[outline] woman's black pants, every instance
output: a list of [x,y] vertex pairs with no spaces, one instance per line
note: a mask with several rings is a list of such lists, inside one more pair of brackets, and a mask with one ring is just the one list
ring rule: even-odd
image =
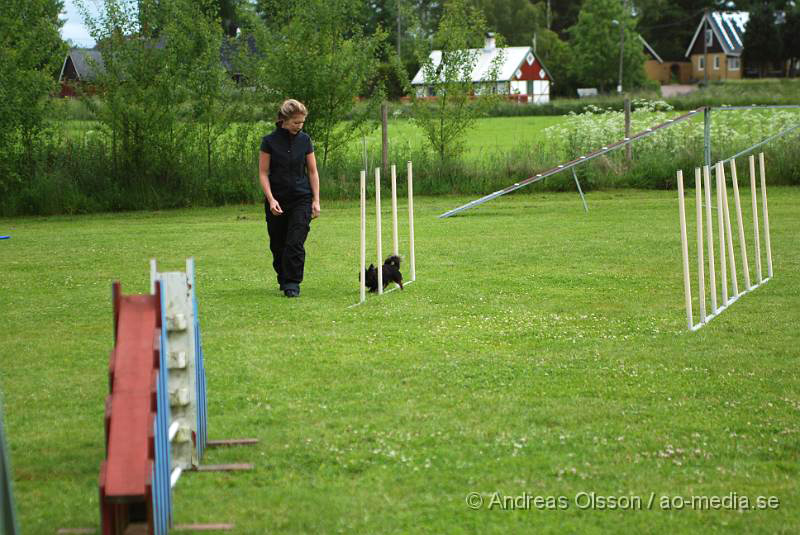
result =
[[268,203],[265,202],[265,209],[267,228],[273,260],[273,266],[276,272],[278,282],[282,289],[293,286],[298,288],[303,279],[305,255],[304,244],[310,229],[311,213],[311,201],[304,199],[291,203],[279,202],[283,211],[282,215],[275,216],[270,212]]

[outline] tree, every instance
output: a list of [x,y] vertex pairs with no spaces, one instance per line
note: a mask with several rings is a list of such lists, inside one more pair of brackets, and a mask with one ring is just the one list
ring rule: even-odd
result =
[[[397,45],[398,18],[399,14],[399,30],[401,37],[401,51],[407,40],[413,42],[416,38],[427,39],[435,33],[442,15],[442,2],[438,0],[366,0],[362,5],[360,22],[367,26],[369,33],[380,27],[387,31],[389,43],[393,45]],[[414,49],[408,49],[407,52],[411,53]],[[266,0],[258,0],[262,3]]]
[[569,29],[576,24],[579,14],[584,2],[572,1],[562,2],[557,3],[551,7],[551,24],[549,29],[557,33],[563,39],[569,37]]
[[[356,24],[362,5],[359,0],[341,0],[334,2],[323,0],[298,0],[290,4],[278,0],[262,1],[260,5],[265,14],[264,20],[251,17],[239,38],[241,43],[253,38],[259,53],[244,54],[241,60],[247,80],[255,89],[254,96],[274,110],[284,98],[297,98],[310,109],[304,128],[322,150],[322,164],[326,162],[329,156],[359,134],[359,127],[369,119],[374,118],[383,95],[383,87],[371,83],[377,75],[381,50],[386,44],[386,33],[379,28],[370,34],[365,34],[360,25]],[[358,111],[356,105],[358,96],[371,97],[367,106]],[[349,123],[344,120],[348,116],[353,119]]]
[[360,16],[360,21],[366,29],[368,33],[372,33],[380,29],[386,32],[388,42],[399,54],[408,53],[409,40],[413,35],[407,30],[416,20],[414,16],[412,0],[367,0],[363,5]]
[[533,4],[528,0],[472,0],[483,14],[490,30],[502,34],[509,45],[514,46],[529,46],[532,42],[534,34],[545,25],[545,7],[543,3]]
[[210,5],[217,8],[217,13],[210,13],[211,16],[216,16],[221,24],[224,34],[229,37],[235,37],[239,28],[240,23],[238,13],[244,0],[214,0]]
[[630,16],[630,12],[623,12],[623,5],[617,0],[585,0],[576,23],[570,30],[573,59],[570,65],[572,75],[578,83],[587,86],[596,86],[605,91],[617,85],[619,77],[620,47],[620,23],[624,32],[623,65],[623,85],[627,88],[639,87],[645,81],[643,47],[635,30],[636,20]]
[[[62,2],[54,0],[3,0],[3,5],[0,9],[0,101],[2,105],[0,116],[0,196],[22,180],[23,176],[33,177],[34,169],[34,151],[37,135],[44,125],[47,96],[56,87],[52,74],[63,60],[66,48],[59,35],[61,23],[58,15],[63,7]],[[23,167],[18,160],[18,148],[22,148]]]
[[[228,119],[239,101],[235,94],[236,86],[220,60],[222,50],[231,51],[222,32],[227,31],[226,22],[218,17],[218,0],[174,0],[175,15],[166,25],[169,42],[167,48],[170,63],[176,65],[175,73],[185,91],[184,99],[187,103],[188,120],[198,126],[202,143],[206,152],[206,177],[209,181],[212,176],[212,164],[215,142],[229,126]],[[235,19],[235,13],[228,13],[227,25]]]
[[179,177],[175,176],[176,162],[185,136],[181,130],[186,126],[179,121],[181,110],[186,94],[179,72],[179,65],[186,59],[173,51],[182,39],[173,33],[178,27],[174,21],[188,15],[180,9],[186,7],[187,2],[160,2],[156,0],[105,0],[103,10],[95,15],[79,0],[78,4],[83,13],[86,24],[100,51],[104,63],[97,76],[101,106],[93,99],[84,99],[93,110],[111,139],[111,154],[115,178],[120,181],[136,184],[142,195],[156,190],[153,185],[179,187]]
[[760,77],[763,77],[768,67],[782,58],[782,41],[776,25],[776,13],[773,5],[768,2],[759,2],[750,12],[748,22],[746,23],[742,55],[743,62],[749,68],[757,67]]
[[778,11],[782,11],[795,4],[795,0],[731,0],[727,2],[720,1],[718,9],[732,9],[749,12],[752,11],[765,1],[771,5],[774,10]]
[[705,9],[732,9],[728,6],[721,6],[719,0],[637,0],[635,4],[638,21],[637,27],[641,34],[663,59],[667,61],[686,61],[685,53]]
[[413,120],[422,130],[441,160],[458,155],[463,148],[463,137],[486,107],[492,104],[496,86],[495,82],[502,59],[502,55],[497,56],[484,81],[486,85],[493,87],[492,91],[478,91],[474,103],[469,102],[474,91],[472,73],[479,58],[477,49],[482,48],[487,26],[482,14],[464,0],[449,0],[444,6],[444,12],[437,32],[434,37],[433,46],[441,52],[438,61],[433,61],[425,49],[420,51],[419,60],[422,67],[425,86],[431,89],[437,100],[431,104],[415,96],[413,107]]
[[540,59],[553,77],[552,84],[555,93],[564,96],[574,96],[576,86],[571,76],[570,66],[572,59],[571,49],[568,43],[560,39],[557,33],[543,28],[537,34],[536,39],[535,56]]
[[788,76],[797,76],[796,65],[800,60],[800,6],[795,6],[793,9],[787,10],[785,23],[782,34],[783,36],[783,49],[785,59],[790,62],[790,66]]

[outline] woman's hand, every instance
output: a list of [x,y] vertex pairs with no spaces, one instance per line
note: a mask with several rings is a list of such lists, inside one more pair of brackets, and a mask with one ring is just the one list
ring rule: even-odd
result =
[[312,193],[311,216],[312,219],[319,217],[321,211],[319,197],[320,199],[319,176],[314,152],[311,152],[306,155],[306,163],[308,171],[309,183]]
[[283,214],[283,211],[278,202],[275,198],[273,198],[267,202],[269,202],[269,207],[270,211],[273,215],[278,216]]

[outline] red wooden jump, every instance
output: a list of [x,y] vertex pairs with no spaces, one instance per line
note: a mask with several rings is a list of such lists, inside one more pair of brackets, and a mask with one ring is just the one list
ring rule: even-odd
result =
[[160,296],[156,295],[122,296],[119,283],[114,284],[115,345],[109,363],[110,394],[106,402],[106,459],[101,465],[99,486],[100,490],[103,535],[123,534],[131,522],[144,522],[152,526],[152,467],[155,458],[153,428],[157,408],[156,393],[158,366],[158,342],[160,334]]

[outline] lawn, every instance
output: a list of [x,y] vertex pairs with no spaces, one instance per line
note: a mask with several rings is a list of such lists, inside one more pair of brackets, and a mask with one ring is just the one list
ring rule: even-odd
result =
[[[518,145],[540,145],[544,140],[543,131],[548,127],[567,122],[567,116],[528,116],[526,117],[503,117],[481,118],[476,121],[474,128],[469,131],[465,141],[466,152],[470,157],[478,159],[489,153],[505,150]],[[429,145],[422,130],[409,120],[401,119],[388,122],[390,142],[407,143],[412,146]],[[381,139],[381,130],[377,128],[367,139],[368,144],[380,147]],[[357,141],[358,147],[362,142]]]
[[[439,221],[435,216],[471,199],[444,196],[416,198],[417,282],[351,309],[357,298],[358,207],[352,202],[323,203],[323,216],[312,225],[303,295],[295,301],[280,297],[267,256],[262,207],[251,205],[159,212],[0,220],[0,233],[13,236],[0,242],[0,378],[18,511],[24,534],[52,534],[58,528],[98,525],[97,474],[103,454],[103,410],[112,337],[111,282],[120,279],[125,293],[147,292],[150,257],[158,257],[161,269],[180,269],[186,256],[194,255],[207,371],[211,438],[258,437],[258,446],[209,451],[203,463],[254,462],[252,473],[186,473],[175,487],[175,522],[233,522],[237,533],[694,533],[701,532],[796,533],[800,530],[800,382],[797,326],[800,322],[800,189],[771,188],[769,209],[775,276],[769,283],[744,297],[696,334],[685,330],[676,192],[625,190],[589,193],[586,215],[576,193],[527,193],[505,197],[457,217]],[[732,496],[775,497],[779,507],[762,510],[664,510],[664,497]],[[525,496],[552,496],[562,510],[518,510],[489,506],[502,496]],[[642,510],[581,509],[590,495],[642,498]],[[484,503],[474,511],[464,500],[475,491]],[[390,244],[386,213],[384,244]]]
[[[516,144],[536,144],[542,142],[542,131],[550,126],[564,123],[567,118],[563,116],[530,116],[526,117],[511,117],[479,118],[466,139],[467,152],[476,157],[487,151],[493,152],[498,149],[506,149]],[[390,141],[413,146],[427,145],[423,132],[411,120],[391,118],[388,122]],[[65,137],[72,139],[80,139],[87,131],[100,129],[100,123],[96,121],[78,120],[70,120],[63,123]],[[381,138],[381,129],[376,127],[367,138],[370,150],[380,150]],[[351,143],[350,150],[360,154],[363,141],[359,138]],[[264,129],[275,128],[271,123],[264,123]],[[270,132],[265,130],[264,135]]]

